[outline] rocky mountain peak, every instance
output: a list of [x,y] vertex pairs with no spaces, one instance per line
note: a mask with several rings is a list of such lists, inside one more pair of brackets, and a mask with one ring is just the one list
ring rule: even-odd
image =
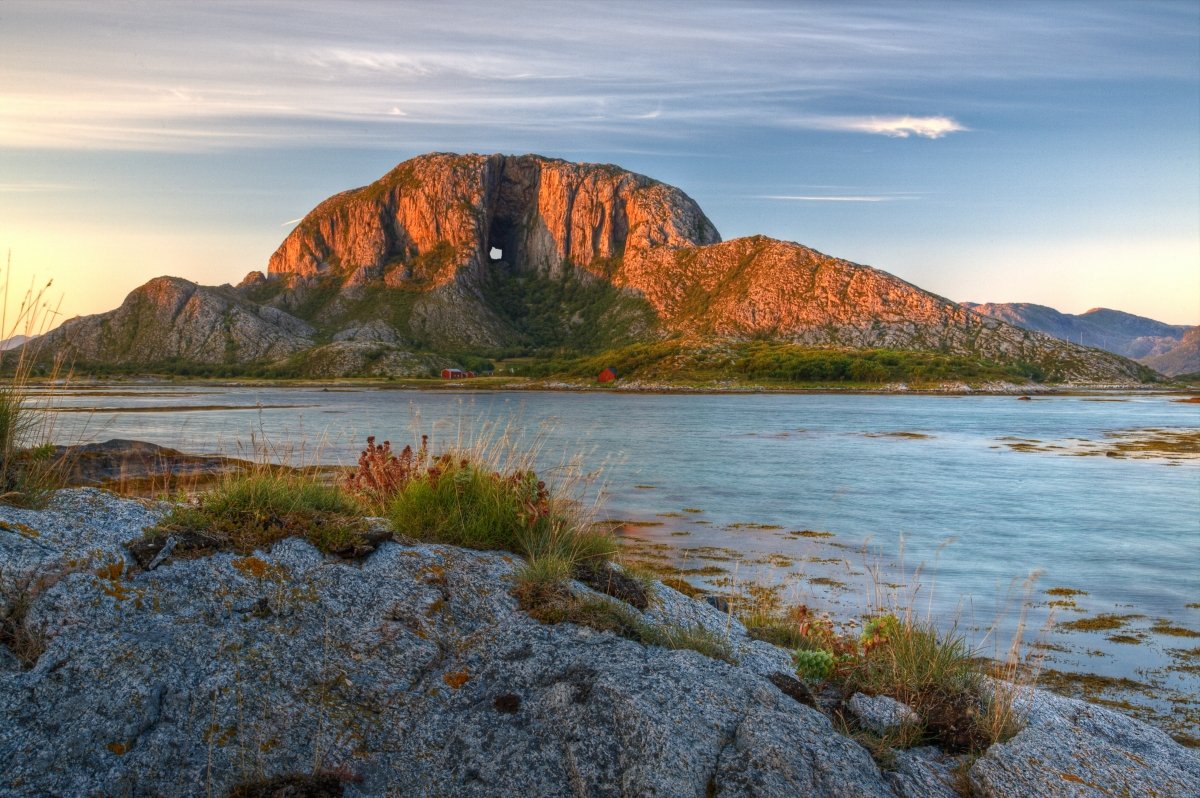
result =
[[446,285],[462,272],[479,271],[500,260],[519,272],[558,275],[566,264],[601,270],[604,263],[629,251],[708,244],[721,240],[716,230],[694,201],[678,189],[611,165],[574,163],[533,155],[522,156],[433,153],[406,161],[369,186],[333,195],[305,217],[270,259],[268,274],[307,277],[333,270],[354,284],[381,278],[390,287]]

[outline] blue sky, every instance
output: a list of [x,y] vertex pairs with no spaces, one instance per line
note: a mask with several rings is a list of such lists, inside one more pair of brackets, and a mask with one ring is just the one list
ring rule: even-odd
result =
[[343,3],[5,2],[0,3],[0,250],[11,250],[16,280],[54,278],[67,315],[111,309],[130,289],[161,273],[217,284],[262,268],[295,219],[331,193],[372,181],[398,162],[427,151],[540,153],[575,160],[615,163],[679,186],[700,203],[726,239],[760,232],[880,268],[954,300],[1039,302],[1073,313],[1104,305],[1177,323],[1200,323],[1200,3],[721,3],[669,0],[652,3]]

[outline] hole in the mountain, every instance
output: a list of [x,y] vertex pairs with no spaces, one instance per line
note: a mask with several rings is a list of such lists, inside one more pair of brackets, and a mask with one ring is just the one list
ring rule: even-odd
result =
[[503,256],[503,251],[500,247],[492,246],[489,252],[489,259],[492,261],[500,261]]

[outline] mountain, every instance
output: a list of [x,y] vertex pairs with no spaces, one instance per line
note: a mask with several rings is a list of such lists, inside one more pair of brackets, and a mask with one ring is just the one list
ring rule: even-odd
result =
[[1184,325],[1171,325],[1144,317],[1106,308],[1096,308],[1079,315],[1062,313],[1050,307],[1028,303],[980,304],[967,302],[961,304],[979,313],[1002,320],[1019,327],[1045,333],[1061,339],[1109,351],[1141,362],[1165,374],[1172,375],[1200,369],[1200,357],[1196,356],[1195,342],[1170,356],[1171,351],[1183,344],[1187,331],[1197,329]]
[[5,351],[19,347],[30,339],[24,335],[17,334],[8,338],[0,340],[0,351]]
[[55,347],[67,347],[79,363],[144,368],[184,364],[259,366],[271,372],[319,376],[350,373],[413,374],[485,357],[593,353],[643,342],[674,340],[690,346],[766,339],[807,347],[911,350],[1011,364],[1054,379],[1130,382],[1151,374],[1127,360],[989,318],[875,269],[825,255],[798,244],[756,236],[724,242],[698,205],[679,189],[611,165],[579,164],[536,156],[434,154],[405,161],[373,184],[334,195],[314,208],[281,243],[264,273],[252,272],[240,285],[211,288],[164,276],[137,288],[117,310],[68,322],[52,334]]
[[1175,376],[1189,374],[1195,374],[1200,372],[1200,327],[1191,327],[1182,337],[1178,344],[1164,353],[1141,359],[1145,364],[1166,375]]
[[134,290],[117,310],[72,320],[43,340],[46,344],[69,338],[76,357],[83,362],[116,362],[145,363],[174,360],[213,363],[232,359],[245,360],[278,359],[311,346],[314,329],[304,322],[277,309],[249,302],[227,287],[205,287],[177,277],[158,277]]

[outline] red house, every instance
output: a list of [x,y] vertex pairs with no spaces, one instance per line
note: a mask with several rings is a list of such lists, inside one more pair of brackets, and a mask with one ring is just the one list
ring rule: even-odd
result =
[[618,375],[614,368],[608,367],[601,371],[598,376],[598,381],[601,383],[608,383],[617,379]]
[[446,368],[441,371],[441,377],[444,379],[460,379],[468,377],[467,372],[456,368]]

